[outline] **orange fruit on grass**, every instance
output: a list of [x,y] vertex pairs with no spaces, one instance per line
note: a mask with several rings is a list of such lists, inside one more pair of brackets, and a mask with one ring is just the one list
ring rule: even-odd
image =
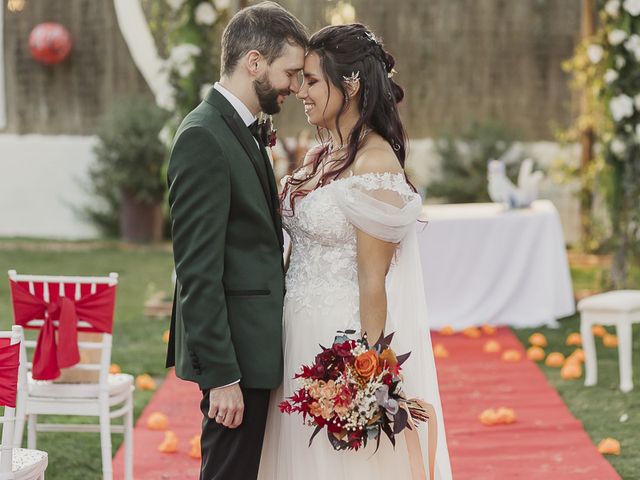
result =
[[114,363],[115,364],[111,364],[109,368],[109,373],[112,374],[117,374],[121,373],[121,368],[119,365]]
[[584,353],[582,349],[581,348],[577,348],[567,357],[566,362],[573,361],[577,361],[581,363],[584,363],[585,359]]
[[162,339],[163,343],[168,344],[170,335],[170,330],[165,330],[163,333]]
[[562,379],[569,380],[574,380],[580,378],[582,375],[582,367],[581,363],[576,360],[569,362],[567,362],[562,366],[560,374]]
[[616,335],[612,334],[606,334],[602,337],[603,345],[606,347],[610,348],[614,348],[618,346],[618,340]]
[[540,347],[536,346],[532,346],[527,349],[527,357],[531,360],[536,362],[544,360],[545,356],[545,351]]
[[563,354],[558,352],[551,352],[547,357],[545,361],[545,365],[556,368],[560,367],[564,364],[565,360],[565,358]]
[[570,334],[569,334],[565,342],[567,346],[580,346],[582,345],[582,341],[580,333],[574,332]]
[[140,390],[156,390],[156,383],[150,375],[146,374],[136,376],[136,388]]
[[593,335],[598,337],[602,337],[608,333],[605,328],[601,325],[593,325],[592,328],[592,333]]
[[613,438],[608,437],[600,441],[598,445],[598,449],[599,453],[603,454],[612,455],[620,455],[621,449],[619,441]]
[[534,346],[542,347],[543,348],[547,346],[547,340],[545,336],[541,333],[536,332],[531,335],[528,340],[531,345]]

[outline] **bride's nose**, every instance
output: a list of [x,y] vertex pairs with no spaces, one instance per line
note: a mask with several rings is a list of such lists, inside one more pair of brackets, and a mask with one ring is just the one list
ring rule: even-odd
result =
[[298,91],[296,93],[296,98],[300,100],[304,100],[307,96],[307,87],[305,83],[303,83],[300,87]]

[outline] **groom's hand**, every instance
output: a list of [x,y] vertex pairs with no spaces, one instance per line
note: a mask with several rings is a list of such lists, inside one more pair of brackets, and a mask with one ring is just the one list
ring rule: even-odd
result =
[[211,389],[209,392],[210,405],[208,414],[209,418],[213,419],[218,423],[230,428],[236,428],[241,425],[243,419],[244,407],[243,396],[239,384],[234,385],[217,389]]

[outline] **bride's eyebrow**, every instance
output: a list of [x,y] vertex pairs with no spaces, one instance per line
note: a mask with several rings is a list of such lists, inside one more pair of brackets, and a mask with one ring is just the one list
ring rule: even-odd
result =
[[318,77],[314,74],[310,72],[302,72],[305,79],[316,78]]

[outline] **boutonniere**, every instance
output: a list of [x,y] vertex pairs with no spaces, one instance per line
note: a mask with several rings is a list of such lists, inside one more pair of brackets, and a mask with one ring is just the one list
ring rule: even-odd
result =
[[260,134],[262,142],[265,146],[270,148],[275,146],[277,138],[277,131],[273,125],[273,120],[271,115],[262,115],[259,123],[261,128],[260,129]]

